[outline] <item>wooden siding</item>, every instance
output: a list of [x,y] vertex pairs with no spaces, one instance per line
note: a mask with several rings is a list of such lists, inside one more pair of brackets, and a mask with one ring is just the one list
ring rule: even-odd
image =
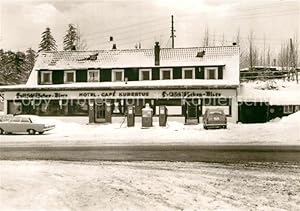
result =
[[153,68],[152,71],[152,80],[159,80],[160,78],[160,72],[159,68]]
[[174,67],[173,70],[173,79],[181,79],[182,77],[182,68],[180,67]]
[[64,71],[62,70],[54,70],[56,71],[52,71],[52,83],[55,84],[63,84],[64,82]]
[[196,67],[195,70],[196,71],[195,74],[195,78],[198,79],[204,79],[204,67]]
[[129,81],[138,81],[139,79],[139,69],[137,68],[128,68],[124,70],[124,77],[129,79],[127,80]]
[[[139,81],[139,68],[125,68],[124,71],[124,78],[127,78],[129,82],[130,81]],[[63,84],[64,82],[64,70],[55,70],[53,71],[52,72],[52,83],[55,84]],[[100,72],[100,82],[111,82],[112,80],[112,69],[101,69]],[[88,70],[82,69],[80,70],[76,70],[76,82],[87,82],[88,80]],[[205,67],[203,66],[197,66],[195,67],[190,67],[195,69],[195,79],[205,79]],[[183,75],[183,68],[185,67],[169,67],[167,68],[172,68],[173,74],[173,79],[182,79]],[[160,80],[160,69],[159,67],[156,67],[152,68],[143,68],[146,69],[152,69],[152,80]],[[223,79],[223,71],[224,67],[222,66],[217,66],[218,68],[218,79],[221,80]],[[40,70],[38,73],[38,84],[41,84],[41,72],[44,71],[50,71],[48,70]]]
[[100,81],[103,82],[108,82],[112,81],[112,69],[101,69],[100,72]]
[[87,70],[76,70],[76,82],[87,82]]

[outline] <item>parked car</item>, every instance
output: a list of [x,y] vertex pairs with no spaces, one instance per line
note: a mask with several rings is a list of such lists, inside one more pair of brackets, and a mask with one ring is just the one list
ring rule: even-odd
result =
[[0,115],[0,122],[8,121],[9,119],[13,118],[13,115],[9,114],[10,115]]
[[203,117],[203,123],[204,129],[213,128],[222,128],[226,129],[227,127],[227,119],[225,114],[223,110],[221,109],[207,109]]
[[0,121],[0,134],[17,133],[27,133],[31,135],[38,133],[38,134],[42,134],[46,131],[47,131],[51,130],[55,128],[55,125],[49,124],[47,123],[42,119],[38,116],[30,115],[24,115],[10,116],[6,115],[6,117],[2,117]]

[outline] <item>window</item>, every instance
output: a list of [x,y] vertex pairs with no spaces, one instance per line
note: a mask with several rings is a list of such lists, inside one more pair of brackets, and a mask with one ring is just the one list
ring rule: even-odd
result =
[[139,72],[139,80],[152,80],[152,73],[151,69],[140,69]]
[[44,84],[52,84],[52,71],[42,71],[41,74],[41,83]]
[[205,79],[213,79],[213,80],[218,78],[217,74],[218,70],[218,68],[216,67],[206,67],[205,70]]
[[29,119],[27,118],[21,118],[21,122],[27,123],[31,123]]
[[122,100],[115,100],[112,104],[112,113],[115,114],[123,114],[124,112],[124,101]]
[[123,69],[121,70],[112,70],[112,81],[124,81],[124,70]]
[[296,112],[300,110],[300,105],[296,105],[298,106],[295,106],[295,111],[293,112]]
[[160,79],[163,80],[168,80],[173,79],[172,69],[160,69]]
[[195,79],[195,69],[193,68],[183,68],[183,79]]
[[21,120],[21,118],[19,117],[14,117],[8,121],[13,122],[20,122]]
[[74,83],[75,81],[76,76],[75,75],[75,71],[65,71],[64,74],[64,82],[67,83]]
[[99,82],[99,70],[88,70],[88,82]]
[[293,113],[293,106],[291,105],[286,105],[285,107],[284,105],[283,113],[286,114]]

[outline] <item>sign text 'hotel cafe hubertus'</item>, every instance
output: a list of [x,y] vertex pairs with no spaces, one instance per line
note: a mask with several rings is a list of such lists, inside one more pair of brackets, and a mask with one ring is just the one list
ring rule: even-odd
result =
[[178,98],[199,97],[201,98],[206,97],[210,97],[233,96],[234,94],[232,90],[173,90],[167,91],[163,90],[159,91],[155,90],[139,91],[121,91],[115,90],[117,91],[61,91],[53,92],[49,91],[41,92],[43,91],[31,92],[27,92],[7,93],[7,98],[14,99],[69,99],[74,98],[72,99],[81,98],[166,98],[164,99],[171,98]]

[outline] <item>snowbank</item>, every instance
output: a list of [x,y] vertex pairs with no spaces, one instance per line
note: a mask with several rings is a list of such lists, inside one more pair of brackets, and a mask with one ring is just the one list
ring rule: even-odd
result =
[[281,121],[280,122],[280,123],[289,124],[298,124],[299,128],[300,126],[300,111],[297,112],[288,116],[282,117]]
[[167,127],[159,127],[157,118],[154,119],[154,127],[146,129],[141,129],[141,125],[140,118],[136,118],[136,126],[128,128],[125,121],[122,125],[123,119],[115,119],[112,124],[98,124],[86,125],[81,119],[77,122],[71,122],[72,118],[69,118],[65,121],[54,119],[50,120],[56,124],[56,128],[42,135],[31,136],[27,135],[1,135],[0,145],[47,145],[51,146],[62,145],[88,145],[90,146],[108,144],[132,144],[136,145],[141,144],[263,144],[273,144],[300,145],[300,111],[294,114],[276,121],[272,121],[264,124],[232,124],[228,123],[228,129],[210,130],[204,130],[202,124],[196,125],[184,125],[183,119],[173,120],[169,119]]
[[253,102],[251,101],[262,102],[268,102],[272,105],[300,105],[300,84],[297,84],[296,81],[290,81],[274,80],[270,81],[263,81],[247,82],[241,83],[238,99],[240,101],[248,101]]

